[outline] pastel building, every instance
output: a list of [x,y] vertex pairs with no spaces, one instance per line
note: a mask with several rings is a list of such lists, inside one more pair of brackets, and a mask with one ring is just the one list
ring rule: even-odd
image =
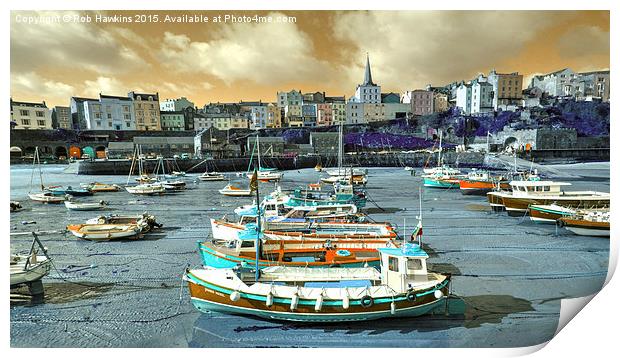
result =
[[318,103],[317,107],[316,126],[328,126],[332,125],[333,121],[332,108],[332,103]]
[[493,112],[494,110],[493,104],[494,100],[494,94],[493,85],[488,82],[481,82],[474,80],[471,85],[471,114],[484,113]]
[[90,130],[136,130],[136,125],[134,107],[134,103],[130,97],[104,95],[100,94],[99,100],[86,100],[82,101],[85,120],[86,128]]
[[10,122],[11,120],[11,128],[18,129],[52,129],[52,123],[51,112],[44,101],[40,102],[23,102],[13,101],[11,97],[10,101],[11,113]]
[[331,119],[332,117],[331,125],[337,125],[346,123],[347,115],[346,108],[347,110],[345,96],[341,97],[326,97],[326,103],[329,103],[331,110]]
[[267,106],[267,120],[266,127],[269,128],[278,128],[282,126],[282,113],[283,111],[278,107],[276,103],[269,103]]
[[493,99],[493,108],[496,110],[500,108],[506,108],[506,106],[511,106],[520,105],[523,97],[522,93],[523,87],[523,76],[517,72],[509,73],[498,73],[493,69],[489,74],[487,81],[488,83],[492,84],[494,96]]
[[434,92],[430,91],[419,89],[409,92],[408,98],[410,102],[411,106],[411,113],[415,115],[428,115],[434,113]]
[[131,98],[134,103],[133,107],[135,112],[134,114],[137,130],[152,131],[156,131],[161,130],[160,115],[160,107],[158,93],[153,94],[137,93],[132,91],[128,93],[128,97]]
[[54,128],[73,129],[71,113],[70,107],[64,106],[55,106],[52,110],[51,116],[52,118],[52,124]]
[[168,99],[160,102],[160,112],[165,111],[181,111],[187,108],[193,108],[195,107],[194,103],[190,101],[185,97],[181,97],[176,99]]
[[87,127],[84,102],[89,101],[93,102],[97,102],[99,100],[93,98],[75,97],[71,97],[70,102],[70,108],[72,124],[72,129],[86,129]]
[[160,111],[161,130],[166,131],[182,131],[186,129],[184,111],[180,110],[181,111]]

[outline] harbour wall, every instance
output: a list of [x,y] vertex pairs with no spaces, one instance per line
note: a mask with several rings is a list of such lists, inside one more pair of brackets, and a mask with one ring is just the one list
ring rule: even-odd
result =
[[[387,154],[369,153],[347,154],[343,159],[343,166],[366,167],[420,167],[436,165],[437,156],[426,153],[391,153]],[[204,160],[194,159],[180,160],[164,159],[164,166],[168,173],[175,169],[191,173],[201,173],[206,171],[231,172],[247,171],[251,158],[228,158],[226,159],[208,159]],[[131,160],[80,160],[70,164],[64,172],[87,175],[127,175],[131,168]],[[261,157],[261,165],[265,167],[276,168],[280,170],[291,170],[314,167],[319,163],[325,167],[335,167],[337,163],[337,156],[298,156],[296,157]],[[445,164],[463,167],[484,167],[484,153],[471,152],[463,153],[447,152],[442,155]],[[143,163],[145,171],[151,174],[155,169],[159,160],[154,159],[145,159]],[[134,168],[134,174],[138,170]]]

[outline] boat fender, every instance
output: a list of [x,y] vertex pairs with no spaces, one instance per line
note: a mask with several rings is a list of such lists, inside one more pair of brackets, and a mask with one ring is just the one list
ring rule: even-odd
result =
[[390,305],[390,313],[393,315],[395,315],[396,311],[396,305],[394,300],[393,300]]
[[233,291],[230,295],[230,300],[234,302],[238,301],[240,298],[240,293],[237,291]]
[[367,308],[371,307],[374,303],[374,301],[372,297],[368,295],[366,295],[361,298],[360,303],[362,307]]
[[442,296],[443,298],[443,292],[440,290],[435,290],[434,293],[435,298],[440,299]]
[[347,310],[349,308],[350,304],[350,300],[348,295],[345,295],[343,298],[343,303],[342,305],[343,309]]
[[406,299],[411,302],[415,302],[417,296],[415,292],[411,290],[407,292]]
[[323,303],[323,295],[321,294],[317,299],[315,305],[315,311],[319,312],[320,311],[321,311]]
[[273,294],[270,292],[269,292],[266,297],[266,303],[265,303],[267,307],[271,307],[273,304]]
[[297,308],[299,300],[299,297],[297,293],[296,293],[292,296],[291,300],[290,307],[291,310],[295,310]]

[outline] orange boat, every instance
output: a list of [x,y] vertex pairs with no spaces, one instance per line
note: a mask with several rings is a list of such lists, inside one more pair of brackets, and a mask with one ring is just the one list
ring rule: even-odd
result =
[[462,195],[485,195],[492,190],[497,189],[498,185],[500,189],[510,189],[510,184],[506,181],[496,181],[486,180],[466,179],[462,179],[458,181],[460,187]]

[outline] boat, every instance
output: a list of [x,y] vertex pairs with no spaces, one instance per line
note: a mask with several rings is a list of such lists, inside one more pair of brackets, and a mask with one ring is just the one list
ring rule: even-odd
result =
[[[259,267],[267,267],[277,265],[295,267],[355,267],[378,266],[380,259],[376,248],[383,247],[397,246],[393,241],[353,240],[341,241],[307,240],[301,241],[264,239],[262,233],[259,248]],[[256,259],[255,246],[257,234],[256,230],[247,230],[239,234],[237,238],[226,240],[213,239],[198,243],[203,265],[218,268],[232,268],[239,264],[256,265]]]
[[23,208],[20,202],[14,201],[10,201],[10,212],[18,212],[23,210]]
[[[163,157],[160,156],[156,167],[154,172],[157,180],[154,184],[159,184],[167,191],[178,191],[186,189],[186,184],[183,180],[167,179],[165,178],[167,177],[164,166]],[[172,177],[176,179],[176,176]]]
[[586,208],[591,207],[609,207],[610,199],[610,194],[601,192],[589,191],[582,191],[568,192],[564,191],[562,187],[571,185],[570,183],[547,181],[526,181],[520,180],[509,182],[513,192],[502,195],[502,202],[507,212],[511,216],[522,216],[528,213],[529,206],[532,204],[539,205],[545,205],[556,204],[562,206]]
[[562,217],[558,219],[558,225],[572,232],[577,235],[584,236],[606,237],[610,237],[610,211],[600,211],[590,211],[572,216]]
[[250,196],[252,195],[252,191],[250,188],[246,189],[242,189],[233,185],[229,183],[225,188],[219,190],[220,193],[227,196]]
[[[38,148],[37,146],[34,153],[33,157],[32,172],[31,174],[30,189],[28,193],[28,197],[32,200],[38,202],[45,203],[49,203],[56,204],[61,203],[65,200],[64,196],[57,196],[48,190],[46,188],[43,182],[43,178]],[[35,174],[35,169],[38,169],[39,179],[40,183],[39,183],[41,192],[33,192],[33,182]]]
[[74,224],[67,226],[67,230],[71,232],[75,236],[82,239],[96,241],[107,241],[115,239],[119,239],[138,238],[144,228],[139,224]]
[[467,175],[467,177],[459,180],[459,187],[463,195],[485,195],[489,192],[498,188],[505,190],[510,188],[509,181],[500,176],[493,176],[487,171],[478,171],[474,170]]
[[41,193],[29,193],[28,195],[31,200],[38,202],[54,204],[59,204],[65,201],[66,200],[64,196],[56,196],[49,192],[45,192]]
[[380,269],[373,267],[347,268],[319,268],[274,266],[262,268],[239,265],[234,268],[207,268],[187,270],[183,277],[189,287],[192,304],[201,312],[219,312],[231,314],[248,314],[268,319],[311,322],[338,322],[371,320],[395,317],[411,317],[426,314],[441,306],[449,295],[450,275],[428,272],[426,262],[428,255],[418,244],[408,243],[398,248],[378,248],[380,259]]
[[544,205],[530,204],[528,208],[530,220],[535,222],[544,223],[549,223],[556,224],[557,220],[562,217],[574,215],[577,211],[573,208],[567,207],[554,204]]
[[204,181],[222,181],[226,180],[223,174],[216,172],[206,172],[198,176],[199,180]]
[[[492,191],[487,192],[486,196],[489,203],[493,211],[500,212],[505,210],[503,202],[503,197],[508,196],[512,194],[512,188],[508,182],[508,188],[504,186],[500,185],[496,186]],[[535,181],[541,180],[536,171],[532,172],[520,172],[516,170],[516,162],[515,164],[515,171],[506,175],[508,177],[519,178],[520,180]]]
[[144,212],[143,214],[135,215],[120,215],[114,214],[102,215],[95,218],[90,219],[85,222],[87,224],[119,224],[123,225],[132,224],[136,225],[139,224],[142,226],[142,233],[150,231],[154,228],[159,228],[164,225],[157,223],[155,216]]
[[[256,136],[256,142],[254,148],[257,152],[257,180],[265,182],[276,182],[282,179],[283,174],[275,168],[270,168],[262,167],[261,162],[260,142],[258,134]],[[250,172],[248,167],[248,171],[245,175],[249,178],[251,178],[254,172]],[[250,158],[250,166],[252,162],[252,158]],[[253,149],[252,156],[254,153]]]
[[160,184],[167,190],[174,191],[185,190],[186,188],[186,184],[184,181],[176,180],[166,180],[164,181],[160,181],[159,184]]
[[124,188],[131,194],[150,195],[159,195],[164,194],[166,190],[161,183],[145,183],[130,187],[129,186]]
[[[45,248],[39,240],[36,234],[32,232],[34,238],[28,255],[12,254],[10,258],[10,287],[12,288],[24,284],[30,284],[40,280],[50,272],[52,261]],[[38,254],[40,249],[42,255]],[[38,244],[38,249],[34,246]]]
[[154,183],[158,181],[159,180],[155,177],[152,177],[145,174],[143,175],[141,175],[135,179],[136,182],[144,184],[145,183]]
[[81,202],[76,202],[68,200],[65,200],[64,204],[67,209],[71,210],[82,211],[86,211],[105,209],[108,203],[102,200],[98,202],[91,202],[87,203]]
[[317,164],[314,168],[316,172],[320,172],[324,169],[323,168],[321,164]]
[[[457,176],[462,174],[460,170],[452,168],[450,166],[443,164],[443,159],[441,155],[442,151],[442,130],[439,133],[439,146],[437,162],[437,166],[433,167],[424,167],[422,177],[450,177]],[[436,186],[439,187],[444,187],[442,186]],[[430,161],[430,155],[429,158]]]
[[319,205],[342,204],[353,203],[359,208],[363,208],[366,204],[367,199],[365,191],[361,190],[355,190],[351,184],[337,182],[333,184],[335,189],[331,192],[322,192],[315,190],[303,190],[299,188],[295,189],[290,195],[288,206],[312,206]]
[[344,167],[343,164],[344,151],[343,134],[343,127],[340,123],[338,133],[338,157],[337,168],[328,169],[322,170],[330,176],[328,177],[324,177],[320,179],[322,183],[333,184],[339,182],[346,182],[357,185],[366,185],[367,181],[367,175],[368,173],[366,169],[360,168]]
[[61,186],[51,186],[46,188],[46,191],[48,191],[54,195],[59,195],[65,196],[63,195],[80,196],[91,196],[94,194],[90,189],[86,188],[73,188],[72,186],[68,186],[65,188]]
[[93,182],[91,183],[86,183],[80,184],[81,187],[89,190],[93,192],[116,192],[120,190],[122,188],[118,185],[114,184],[106,184],[97,182]]
[[440,174],[436,174],[428,176],[423,176],[423,187],[435,188],[448,189],[455,188],[459,188],[459,183],[461,179],[458,177]]

